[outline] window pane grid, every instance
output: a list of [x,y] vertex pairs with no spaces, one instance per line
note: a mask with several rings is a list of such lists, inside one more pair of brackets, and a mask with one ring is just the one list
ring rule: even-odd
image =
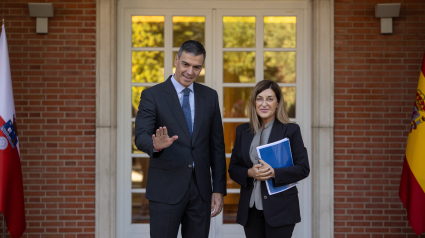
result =
[[[222,83],[222,86],[225,87],[230,87],[234,88],[239,87],[255,87],[256,83]],[[295,87],[298,85],[295,83],[283,83],[279,82],[278,85],[281,87]]]
[[131,193],[146,193],[146,189],[131,189]]
[[134,158],[150,158],[148,157],[150,156],[145,153],[131,153],[131,157]]
[[249,122],[249,118],[247,117],[245,118],[223,118],[223,122],[228,122],[241,123],[245,123]]
[[264,53],[265,52],[267,51],[268,53],[268,51],[277,52],[295,52],[298,50],[295,48],[263,48]]
[[256,48],[223,48],[223,50],[222,48],[223,52],[227,52],[231,51],[230,52],[234,51],[239,52],[255,52],[256,50]]
[[134,51],[165,51],[165,48],[163,47],[132,47],[131,50]]
[[148,87],[151,87],[156,85],[159,83],[142,83],[132,82],[131,85],[132,86]]

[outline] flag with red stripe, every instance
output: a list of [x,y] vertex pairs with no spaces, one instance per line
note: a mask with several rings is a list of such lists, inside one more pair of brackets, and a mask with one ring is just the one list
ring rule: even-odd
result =
[[410,126],[410,131],[406,148],[400,185],[399,196],[407,211],[408,219],[411,226],[417,235],[419,235],[425,232],[425,148],[425,89],[425,54],[422,65],[415,100],[413,113]]
[[8,51],[5,29],[3,25],[0,40],[0,209],[5,219],[8,230],[12,237],[17,238],[21,237],[26,228],[23,190],[23,186],[21,165],[15,111],[10,70]]

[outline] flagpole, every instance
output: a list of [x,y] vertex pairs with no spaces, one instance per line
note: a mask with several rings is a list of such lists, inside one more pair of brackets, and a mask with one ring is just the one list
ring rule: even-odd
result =
[[3,230],[3,234],[2,238],[5,238],[5,219],[3,214],[2,213],[3,217],[3,224],[2,222]]
[[[3,213],[2,215],[3,220],[2,225],[2,231],[3,235],[2,233],[2,238],[3,238],[7,237],[5,236],[6,234],[5,223],[5,218]],[[3,2],[3,6],[2,8],[3,12],[2,19],[2,26],[4,26],[4,4]]]

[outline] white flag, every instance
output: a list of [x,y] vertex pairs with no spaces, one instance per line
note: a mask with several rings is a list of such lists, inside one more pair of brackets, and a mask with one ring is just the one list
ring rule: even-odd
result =
[[11,79],[10,67],[8,50],[5,29],[2,25],[2,32],[0,38],[0,176],[0,209],[5,219],[7,227],[12,238],[18,238],[22,236],[26,228],[24,201],[21,164],[19,150],[19,144],[16,121],[13,95]]
[[12,120],[12,122],[15,112],[14,100],[13,96],[11,76],[9,58],[7,42],[6,38],[5,29],[2,25],[2,31],[0,39],[0,106],[0,116],[2,116],[5,121]]

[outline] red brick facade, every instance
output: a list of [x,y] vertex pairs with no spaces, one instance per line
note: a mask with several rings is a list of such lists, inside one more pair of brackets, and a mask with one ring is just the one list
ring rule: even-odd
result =
[[[425,50],[425,0],[398,0],[394,1],[378,0],[335,0],[335,161],[334,165],[335,189],[335,238],[359,238],[416,237],[408,224],[405,210],[398,196],[399,184],[408,132],[421,65]],[[380,19],[375,17],[375,4],[401,2],[401,16],[393,19],[393,35],[380,35]]]
[[35,17],[29,17],[28,1],[18,0],[1,0],[4,4],[5,24],[8,42],[15,103],[19,133],[24,185],[27,229],[23,237],[70,238],[94,237],[95,225],[95,98],[96,87],[95,82],[96,7],[95,0],[41,0],[29,2],[52,2],[54,6],[54,17],[49,19],[49,34],[38,36],[35,32]]

